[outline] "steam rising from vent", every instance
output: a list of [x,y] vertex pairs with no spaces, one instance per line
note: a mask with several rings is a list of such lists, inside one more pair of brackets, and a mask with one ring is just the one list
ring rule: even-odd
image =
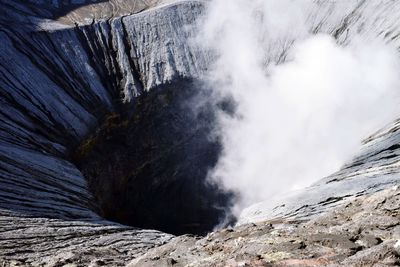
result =
[[223,152],[216,167],[209,174],[211,179],[220,183],[225,187],[239,192],[242,198],[236,207],[235,213],[248,205],[288,191],[304,187],[339,169],[358,149],[363,138],[399,115],[400,65],[398,55],[395,49],[378,41],[365,43],[361,37],[353,36],[351,43],[342,48],[332,37],[323,34],[311,35],[308,30],[306,12],[312,5],[311,1],[269,0],[213,0],[201,25],[202,30],[197,39],[201,47],[211,51],[217,58],[204,79],[212,90],[214,98],[220,99],[233,98],[236,108],[234,115],[218,110],[218,124],[214,131],[223,144]]

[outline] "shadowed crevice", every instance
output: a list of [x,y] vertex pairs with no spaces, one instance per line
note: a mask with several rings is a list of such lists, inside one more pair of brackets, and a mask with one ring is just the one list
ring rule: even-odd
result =
[[195,114],[190,108],[191,103],[196,100],[198,88],[194,82],[180,80],[145,93],[136,99],[133,111],[123,114],[114,113],[109,115],[95,133],[83,142],[74,156],[74,160],[86,178],[99,206],[98,213],[104,218],[140,228],[155,229],[174,234],[205,234],[228,217],[228,223],[234,220],[230,213],[235,195],[206,180],[208,172],[217,162],[221,148],[219,142],[210,138],[214,117],[212,109],[205,107]]

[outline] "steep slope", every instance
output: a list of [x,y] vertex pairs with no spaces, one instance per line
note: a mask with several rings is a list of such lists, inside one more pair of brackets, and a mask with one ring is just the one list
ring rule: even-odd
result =
[[[171,80],[176,76],[196,75],[197,66],[203,61],[192,59],[185,51],[191,51],[187,47],[186,36],[177,35],[169,37],[173,42],[153,42],[159,32],[167,34],[192,23],[196,13],[190,11],[197,5],[190,3],[156,10],[154,12],[131,17],[127,27],[123,28],[124,18],[115,18],[111,22],[101,21],[89,27],[72,28],[60,31],[44,32],[26,32],[22,29],[1,28],[1,91],[2,97],[1,124],[2,160],[4,176],[1,183],[12,184],[11,175],[15,174],[17,186],[9,187],[10,191],[1,193],[9,195],[1,204],[4,209],[12,208],[29,213],[36,213],[34,203],[38,203],[39,215],[65,213],[67,217],[82,217],[79,211],[77,216],[66,204],[64,211],[61,205],[40,208],[41,197],[56,200],[65,197],[56,189],[60,187],[70,190],[68,198],[81,194],[87,199],[91,199],[85,190],[85,182],[72,165],[65,160],[70,149],[77,145],[98,123],[104,115],[122,108],[133,97],[146,90]],[[36,174],[40,177],[48,174],[54,181],[50,182],[43,178],[31,179]],[[29,198],[27,210],[20,204],[21,198]],[[24,175],[29,182],[24,185],[19,183]],[[17,191],[20,185],[24,187],[24,197]],[[162,68],[156,62],[168,62]],[[35,181],[39,183],[35,188],[30,188]],[[78,200],[78,205],[85,205],[85,201]],[[148,44],[161,46],[151,48]],[[150,28],[154,24],[161,28]],[[87,218],[94,217],[88,213]],[[131,54],[137,52],[139,56]],[[175,18],[181,17],[182,21]]]
[[[0,257],[7,262],[15,260],[34,265],[50,262],[48,257],[60,255],[60,262],[72,253],[89,254],[102,258],[119,251],[111,265],[118,264],[125,257],[131,258],[151,247],[161,244],[172,236],[154,231],[137,230],[104,220],[94,212],[97,205],[81,172],[68,160],[76,147],[102,120],[105,115],[129,108],[131,98],[144,91],[171,80],[175,77],[194,76],[201,60],[196,60],[187,47],[187,38],[189,34],[179,30],[192,23],[200,10],[195,2],[175,5],[128,17],[118,17],[100,21],[88,26],[63,26],[61,30],[35,31],[36,23],[43,21],[37,17],[24,24],[17,20],[25,18],[30,9],[22,3],[11,1],[1,1],[1,45],[0,82],[2,107],[0,113],[1,140],[0,209],[2,224],[0,238]],[[52,231],[56,232],[60,240],[55,246]],[[91,261],[91,257],[85,257],[79,260],[85,265]]]
[[[121,265],[151,248],[169,241],[173,236],[155,231],[135,229],[105,220],[99,214],[99,204],[82,173],[71,160],[77,148],[82,146],[111,113],[134,115],[138,95],[145,97],[149,91],[162,95],[166,87],[173,91],[182,89],[183,81],[196,79],[203,73],[212,59],[209,53],[197,49],[191,45],[190,38],[196,34],[195,21],[204,10],[203,1],[179,1],[175,3],[152,1],[99,1],[93,5],[87,5],[90,1],[69,1],[18,1],[0,0],[0,92],[1,96],[0,123],[0,262],[9,263],[13,261],[35,265],[44,264],[53,265],[74,262],[82,265],[95,264]],[[305,218],[339,204],[341,200],[375,191],[398,183],[398,121],[370,138],[357,158],[336,174],[291,198],[256,206],[248,210],[240,222],[264,220],[269,218],[301,216]],[[312,3],[308,11],[310,31],[330,33],[342,44],[348,44],[357,33],[367,39],[381,38],[400,47],[400,23],[397,19],[400,12],[400,4],[396,1],[319,1]],[[282,61],[295,40],[302,36],[295,35],[270,43],[269,61]],[[179,155],[200,153],[201,143],[195,138]],[[204,173],[212,164],[196,165],[186,165],[182,177],[193,167],[200,168],[198,176],[204,178]],[[192,119],[178,125],[180,134],[195,125]],[[149,128],[155,137],[160,128],[153,126]],[[166,118],[173,121],[185,110]],[[154,103],[165,103],[162,96]],[[173,138],[160,132],[159,137]],[[176,164],[174,171],[178,171],[181,166]],[[168,174],[162,181],[171,178]],[[204,138],[206,131],[199,136]]]

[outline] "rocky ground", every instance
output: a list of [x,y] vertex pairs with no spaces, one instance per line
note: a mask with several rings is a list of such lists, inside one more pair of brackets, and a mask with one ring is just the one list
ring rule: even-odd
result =
[[153,249],[143,256],[131,262],[129,267],[172,266],[303,266],[399,266],[400,262],[400,190],[397,186],[389,189],[372,194],[351,199],[346,204],[313,219],[300,221],[283,219],[269,220],[254,224],[247,224],[229,229],[218,230],[202,238],[193,236],[182,236],[175,238],[166,245]]
[[[62,220],[53,220],[23,219],[24,227],[14,228],[22,223],[14,220],[10,225],[10,217],[0,217],[1,231],[0,235],[2,254],[0,258],[0,266],[123,266],[127,264],[131,267],[190,266],[318,266],[400,266],[400,187],[395,187],[371,194],[348,199],[346,203],[311,220],[296,220],[283,218],[241,225],[233,228],[217,230],[204,237],[185,235],[173,238],[153,231],[144,231],[118,225],[103,226],[80,222],[66,222]],[[27,258],[6,260],[13,255],[20,255],[26,252]],[[31,257],[35,251],[39,258]],[[144,256],[142,250],[149,250]],[[49,236],[54,240],[48,243]],[[153,247],[158,242],[159,247]],[[20,238],[23,231],[24,238]]]
[[173,236],[158,231],[137,229],[105,221],[96,223],[90,222],[60,220],[44,218],[20,218],[13,216],[0,216],[0,266],[105,266],[124,266],[131,260],[151,248],[167,243]]

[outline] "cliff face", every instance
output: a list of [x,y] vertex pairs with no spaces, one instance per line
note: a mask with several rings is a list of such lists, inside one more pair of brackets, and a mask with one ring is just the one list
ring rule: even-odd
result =
[[[199,4],[190,2],[161,8],[129,17],[113,17],[88,25],[59,27],[59,22],[45,20],[25,2],[1,1],[0,60],[1,113],[0,118],[1,138],[0,210],[2,223],[0,242],[1,258],[7,262],[14,259],[35,265],[48,262],[59,254],[61,262],[72,253],[84,255],[90,251],[102,251],[90,254],[98,256],[82,257],[82,264],[88,264],[93,257],[100,259],[119,254],[111,265],[117,264],[169,239],[170,235],[153,231],[137,230],[105,220],[96,213],[98,207],[83,175],[69,159],[83,140],[91,134],[108,114],[129,109],[133,104],[132,98],[150,89],[179,77],[194,77],[202,62],[188,47],[187,38],[192,34],[186,31],[186,25],[191,24],[202,9]],[[44,30],[37,26],[45,22],[49,29]],[[53,235],[61,239],[54,246]],[[28,17],[29,21],[20,21]]]
[[[171,203],[192,202],[190,198],[176,200],[179,190],[195,187],[183,177],[198,177],[199,184],[203,184],[207,169],[213,165],[218,153],[218,144],[206,142],[207,126],[196,132],[195,119],[187,114],[179,121],[181,114],[188,112],[177,104],[168,111],[168,103],[163,92],[201,88],[195,81],[209,65],[210,55],[191,46],[190,38],[195,35],[194,24],[206,5],[201,1],[93,1],[18,1],[0,0],[0,157],[0,263],[15,261],[25,264],[66,264],[72,262],[84,265],[91,263],[115,265],[122,264],[171,239],[171,235],[151,230],[139,230],[108,221],[101,217],[104,207],[99,199],[106,187],[89,188],[86,178],[92,169],[105,169],[96,179],[108,181],[110,166],[119,161],[117,155],[104,158],[95,154],[99,151],[108,153],[107,139],[91,147],[79,162],[72,162],[73,156],[92,137],[104,136],[100,126],[110,114],[127,115],[134,124],[134,115],[152,113],[150,122],[160,124],[166,119],[167,124],[163,126],[140,124],[142,131],[129,125],[130,157],[149,166],[145,169],[133,169],[126,164],[117,179],[128,177],[125,183],[113,180],[125,190],[122,199],[133,192],[148,187],[145,178],[166,174],[159,181],[167,182],[169,188],[160,187]],[[299,216],[306,218],[339,204],[345,199],[379,190],[398,183],[399,126],[396,122],[367,140],[359,156],[337,173],[295,196],[250,208],[241,219],[242,223],[277,217]],[[308,23],[311,31],[332,34],[342,45],[350,42],[356,32],[367,39],[381,38],[398,46],[400,41],[400,4],[395,1],[327,1],[310,3]],[[269,61],[282,61],[296,38],[302,37],[295,35],[270,44]],[[176,147],[174,141],[192,136],[182,149],[161,155],[163,164],[157,166],[157,156],[150,148],[161,143],[166,150]],[[229,207],[231,194],[206,187],[201,189],[203,198],[210,195],[224,207]],[[154,114],[147,110],[152,105],[137,105],[138,95],[148,100],[149,91],[161,98],[150,103],[161,106]],[[186,165],[176,164],[188,154],[194,155]],[[167,160],[172,154],[176,159],[168,172],[162,169],[170,164]],[[196,92],[192,92],[179,100],[186,104]],[[175,127],[177,135],[167,135],[168,126]],[[166,142],[142,144],[157,137]],[[200,201],[203,210],[215,202]],[[178,188],[172,177],[177,173],[181,182]],[[139,188],[135,188],[135,177],[142,181]],[[107,202],[107,210],[119,204]],[[158,120],[157,116],[165,110],[169,112]],[[211,156],[203,153],[205,143],[207,152],[214,151]],[[217,210],[212,219],[219,218],[222,214]],[[203,119],[206,126],[212,114]],[[89,178],[89,182],[94,184],[98,181]],[[122,150],[124,143],[117,149]],[[201,165],[196,165],[200,158]]]
[[[35,188],[49,193],[54,201],[64,197],[57,190],[48,188],[55,185],[70,188],[69,182],[74,186],[68,194],[68,198],[76,197],[78,205],[85,205],[90,198],[86,191],[84,179],[66,159],[70,150],[95,128],[104,115],[123,108],[132,98],[140,93],[158,85],[170,81],[176,76],[184,77],[196,73],[201,60],[194,65],[194,59],[187,54],[179,52],[191,51],[187,46],[186,37],[179,35],[169,37],[170,41],[157,41],[164,34],[174,32],[193,22],[196,14],[192,9],[196,10],[197,4],[186,3],[127,18],[116,18],[109,21],[102,21],[90,26],[75,27],[58,31],[25,32],[25,28],[2,27],[0,35],[2,45],[1,55],[2,131],[1,135],[3,164],[9,163],[3,168],[5,177],[2,182],[10,184],[10,175],[16,173],[16,181],[21,181],[18,167],[28,172],[25,176],[36,176],[35,172],[39,171],[41,175],[46,174],[56,180],[53,184],[35,177],[26,185],[23,198],[31,197],[27,211],[13,195],[18,195],[17,187],[11,186],[8,195],[1,204],[6,210],[9,205],[26,212],[36,214],[31,207],[38,202],[38,214],[44,215],[57,214],[64,214],[68,217],[82,217],[81,211],[76,215],[74,209],[58,207],[45,206],[41,210],[39,203],[46,194],[39,194],[30,187],[36,180],[39,184]],[[160,28],[151,28],[156,24]],[[88,213],[86,217],[94,217]]]

